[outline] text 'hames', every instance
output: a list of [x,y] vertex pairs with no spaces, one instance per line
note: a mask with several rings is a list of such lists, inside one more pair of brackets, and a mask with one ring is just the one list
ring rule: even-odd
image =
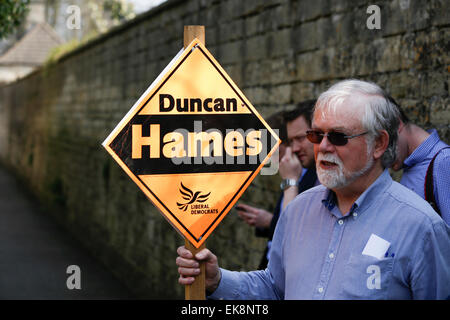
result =
[[165,133],[162,137],[160,124],[150,124],[149,127],[150,136],[143,136],[143,124],[132,124],[132,159],[141,159],[143,156],[142,150],[144,146],[150,147],[149,158],[161,158],[161,156],[168,158],[197,157],[221,157],[225,154],[229,156],[236,157],[244,155],[251,156],[259,155],[263,149],[263,144],[261,140],[263,130],[255,130],[249,129],[245,131],[241,129],[227,129],[225,133],[217,129],[210,129],[206,131],[198,131],[190,132],[185,129],[178,129],[172,132]]

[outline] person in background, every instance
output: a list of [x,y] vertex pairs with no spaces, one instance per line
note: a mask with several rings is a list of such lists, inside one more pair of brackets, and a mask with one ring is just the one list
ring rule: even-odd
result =
[[236,272],[219,268],[216,256],[206,248],[194,255],[183,246],[177,249],[178,256],[176,262],[180,276],[178,280],[181,285],[192,284],[199,273],[199,261],[205,261],[205,280],[208,297],[213,299],[450,299],[450,229],[425,200],[406,187],[392,180],[387,169],[395,162],[399,117],[399,112],[382,89],[374,83],[351,79],[338,82],[319,96],[314,111],[312,129],[307,131],[307,139],[313,143],[318,178],[322,184],[303,192],[290,202],[280,217],[274,234],[268,269],[248,272]]
[[[241,202],[235,207],[240,218],[249,225],[255,228],[255,236],[260,237],[269,238],[270,241],[273,235],[270,229],[271,224],[274,214],[264,209],[248,205]],[[278,157],[278,165],[280,160],[284,155],[287,147],[288,147],[286,126],[284,120],[284,109],[271,115],[267,120],[268,125],[273,129],[278,130],[278,134],[281,142],[277,151],[272,157]],[[268,254],[269,248],[266,246],[258,267],[258,269],[264,269],[267,267],[268,259]],[[281,197],[279,197],[276,207],[278,208]],[[277,208],[274,212],[277,213]]]
[[440,139],[436,130],[434,129],[426,131],[415,124],[411,123],[409,119],[392,97],[391,100],[397,107],[400,113],[400,123],[398,133],[397,161],[393,164],[392,169],[396,171],[403,169],[403,173],[400,182],[402,184],[415,192],[431,204],[437,213],[441,215],[445,222],[450,226],[450,147]]
[[311,114],[316,100],[308,100],[298,104],[294,110],[282,113],[277,113],[268,119],[269,125],[273,128],[280,128],[280,137],[282,141],[279,155],[280,159],[279,168],[279,174],[283,180],[280,186],[281,192],[274,210],[273,214],[264,209],[255,207],[242,203],[238,204],[236,208],[239,215],[245,222],[254,227],[256,236],[267,237],[268,241],[260,263],[258,269],[265,269],[268,263],[273,236],[276,225],[282,210],[300,193],[314,186],[319,184],[316,173],[314,159],[313,144],[306,139],[306,131],[311,128]]

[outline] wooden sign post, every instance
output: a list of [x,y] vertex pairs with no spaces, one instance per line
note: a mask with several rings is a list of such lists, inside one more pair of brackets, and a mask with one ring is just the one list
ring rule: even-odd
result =
[[[205,263],[200,261],[200,274],[195,277],[195,281],[193,284],[185,286],[185,300],[205,300],[206,296],[205,295]],[[205,242],[198,248],[192,245],[189,240],[185,239],[185,247],[194,255],[200,251],[205,248]]]
[[[205,289],[205,263],[200,261],[200,274],[196,276],[195,281],[193,284],[185,286],[185,300],[206,300]],[[202,42],[205,46],[205,30],[204,26],[191,25],[189,26],[184,26],[184,49],[196,38]],[[185,247],[194,255],[206,247],[204,242],[198,249],[187,239],[185,239]]]

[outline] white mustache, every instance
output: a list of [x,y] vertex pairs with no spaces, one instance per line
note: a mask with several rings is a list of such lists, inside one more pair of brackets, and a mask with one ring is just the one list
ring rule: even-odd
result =
[[[321,163],[319,162],[321,161],[325,161],[333,163],[339,166],[339,168],[343,168],[343,164],[340,158],[332,154],[326,153],[328,154],[319,153],[317,159],[317,164]],[[318,164],[317,167],[319,167]]]

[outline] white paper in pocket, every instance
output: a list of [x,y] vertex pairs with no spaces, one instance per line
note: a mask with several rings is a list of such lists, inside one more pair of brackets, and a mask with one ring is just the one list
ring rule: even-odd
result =
[[383,259],[391,243],[387,241],[376,235],[372,233],[362,252],[363,255],[366,255],[374,257],[380,260]]

